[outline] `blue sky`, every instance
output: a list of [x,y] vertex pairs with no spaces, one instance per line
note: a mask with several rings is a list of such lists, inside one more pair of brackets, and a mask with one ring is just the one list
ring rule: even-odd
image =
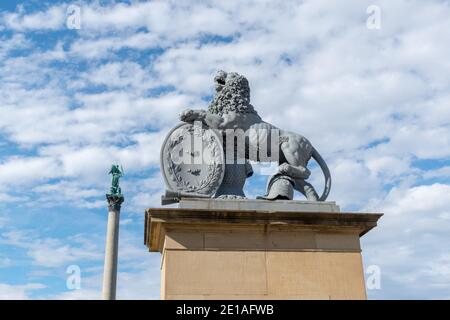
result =
[[[334,184],[329,199],[337,202],[343,210],[386,213],[378,227],[363,238],[364,266],[377,265],[381,271],[381,289],[367,291],[370,299],[416,298],[450,298],[450,80],[450,20],[449,1],[371,1],[349,0],[334,2],[316,0],[311,1],[248,1],[183,1],[1,1],[0,6],[0,215],[0,298],[39,299],[96,299],[100,296],[106,217],[106,203],[104,196],[110,182],[107,173],[112,162],[121,162],[127,172],[121,184],[126,200],[122,207],[118,299],[139,298],[157,299],[159,295],[159,254],[149,254],[143,244],[143,213],[146,208],[158,206],[164,187],[159,171],[159,151],[164,135],[178,122],[177,114],[187,108],[205,108],[213,91],[213,75],[219,69],[242,72],[250,81],[252,104],[265,120],[308,137],[329,163]],[[80,266],[82,279],[80,291],[66,288],[67,268],[72,265]],[[267,176],[261,174],[249,179],[246,189],[249,198],[263,193]],[[70,4],[81,8],[80,29],[69,29],[66,24]],[[380,9],[380,29],[367,28],[367,7],[374,4]],[[311,182],[321,188],[321,175],[314,167]]]

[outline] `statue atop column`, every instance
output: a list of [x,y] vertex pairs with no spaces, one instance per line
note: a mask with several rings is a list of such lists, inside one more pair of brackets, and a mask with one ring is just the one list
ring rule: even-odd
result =
[[111,174],[112,176],[110,191],[106,196],[109,204],[111,206],[119,207],[119,210],[121,204],[124,200],[119,183],[119,179],[123,176],[124,172],[122,167],[117,164],[113,164],[108,174]]
[[123,175],[123,168],[117,164],[113,164],[108,174],[111,174],[112,176],[111,186],[110,191],[110,195],[119,196],[121,196],[121,189],[119,185],[119,180]]

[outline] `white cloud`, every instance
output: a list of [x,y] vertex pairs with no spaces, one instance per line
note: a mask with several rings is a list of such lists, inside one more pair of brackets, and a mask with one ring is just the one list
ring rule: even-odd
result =
[[35,233],[15,230],[1,233],[0,244],[3,244],[25,249],[27,254],[32,260],[33,265],[52,268],[66,266],[71,263],[78,261],[89,260],[100,261],[103,257],[101,250],[97,244],[87,240],[81,236],[77,236],[65,239],[51,238],[39,238]]
[[112,88],[118,88],[129,87],[133,89],[137,88],[148,89],[157,86],[154,80],[150,78],[149,73],[141,68],[139,64],[132,62],[125,61],[120,63],[116,62],[105,64],[85,75],[86,81],[94,85],[103,85]]
[[[69,206],[75,208],[85,208],[90,209],[97,208],[101,208],[105,206],[105,202],[104,198],[106,191],[106,187],[102,189],[100,188],[89,187],[85,184],[71,180],[61,180],[60,182],[54,183],[43,184],[33,188],[32,190],[35,194],[36,199],[32,206],[37,205],[43,207],[65,207]],[[107,186],[106,181],[103,186]]]
[[[154,300],[160,298],[159,290],[160,292],[159,261],[159,257],[153,257],[153,260],[157,262],[156,264],[141,271],[137,272],[120,272],[118,275],[118,287],[117,298],[123,300],[139,299],[140,300]],[[151,254],[147,252],[147,256]]]
[[448,293],[450,289],[450,282],[446,280],[450,278],[450,273],[447,267],[448,257],[448,249],[450,242],[448,235],[450,228],[450,186],[442,184],[432,184],[392,190],[383,201],[376,206],[368,208],[372,211],[384,212],[386,214],[380,219],[378,227],[363,238],[363,249],[366,265],[375,264],[380,266],[382,274],[382,284],[391,283],[390,287],[385,285],[381,292],[369,291],[369,295],[380,298],[384,296],[391,296],[397,298],[448,298]]
[[0,283],[0,300],[23,300],[30,299],[30,293],[36,290],[45,288],[46,286],[42,284],[36,283],[31,283],[24,285],[12,285]]
[[431,185],[426,185],[418,186],[405,190],[393,188],[383,203],[383,210],[392,214],[409,214],[430,212],[429,215],[438,214],[450,210],[448,206],[450,200],[448,196],[450,193],[450,185],[442,184],[435,184]]
[[13,261],[11,259],[7,258],[1,258],[0,256],[0,268],[9,267],[13,265]]
[[98,300],[102,299],[101,290],[88,289],[80,288],[82,289],[69,290],[57,295],[49,296],[48,299],[57,300]]
[[329,199],[339,199],[338,202],[343,208],[348,207],[361,207],[374,198],[379,198],[382,194],[382,182],[364,163],[349,159],[342,159],[338,161],[334,161],[334,166],[329,170],[332,170],[333,184],[332,193]]
[[0,184],[18,185],[28,183],[33,183],[52,178],[57,176],[58,169],[59,165],[58,162],[51,158],[26,158],[12,157],[0,164]]
[[[129,300],[133,299],[146,300],[150,300],[159,299],[159,291],[160,281],[159,276],[152,276],[158,273],[159,270],[158,263],[146,267],[141,270],[132,272],[123,272],[119,270],[118,274],[116,299],[121,300]],[[102,279],[101,273],[90,277],[82,277],[81,282],[81,288],[78,290],[68,290],[56,295],[49,296],[50,299],[65,300],[97,300],[101,299]],[[152,261],[160,261],[154,257],[153,257]],[[146,255],[150,255],[147,251]]]
[[25,197],[21,197],[15,196],[5,193],[0,193],[0,201],[4,203],[16,202],[25,201],[28,199]]
[[446,178],[450,177],[450,166],[445,166],[438,169],[432,170],[427,170],[424,174],[424,178]]
[[233,15],[228,11],[208,5],[192,3],[181,4],[174,1],[157,1],[153,2],[138,2],[131,5],[120,3],[110,6],[100,6],[95,4],[91,5],[85,4],[82,9],[83,30],[102,32],[113,30],[119,30],[121,31],[130,29],[134,30],[145,27],[156,34],[161,35],[171,41],[175,41],[179,39],[198,36],[199,33],[208,33],[220,35],[228,35],[239,28],[233,24]]
[[22,34],[15,34],[11,36],[13,37],[7,38],[2,38],[0,44],[0,58],[3,58],[8,55],[11,51],[29,48],[31,45],[31,41],[30,41]]
[[138,32],[140,33],[131,34],[125,37],[115,36],[108,36],[101,38],[95,38],[93,39],[89,37],[77,39],[70,46],[69,54],[72,58],[97,59],[108,57],[113,57],[120,49],[130,49],[141,50],[157,48],[162,44],[155,34],[144,32]]
[[23,6],[19,6],[19,10],[16,12],[8,13],[4,13],[0,16],[0,20],[7,28],[19,31],[32,30],[54,30],[59,29],[64,26],[65,18],[65,8],[62,6],[53,6],[44,11],[32,13],[27,13],[23,10]]
[[[143,244],[141,236],[137,236],[126,231],[126,226],[121,226],[122,230],[120,235],[119,250],[118,278],[117,285],[117,299],[158,299],[160,279],[159,275],[160,257],[160,253],[149,253]],[[100,299],[101,295],[103,274],[103,265],[98,264],[94,267],[81,269],[81,289],[77,290],[66,290],[56,294],[46,297],[52,299],[68,299],[72,300],[87,299]]]

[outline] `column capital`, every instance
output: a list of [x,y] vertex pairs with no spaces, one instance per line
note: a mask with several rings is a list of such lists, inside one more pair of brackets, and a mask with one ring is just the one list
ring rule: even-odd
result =
[[121,205],[124,201],[124,199],[123,195],[116,195],[106,194],[106,198],[108,202],[108,208],[111,210],[120,210],[121,206]]

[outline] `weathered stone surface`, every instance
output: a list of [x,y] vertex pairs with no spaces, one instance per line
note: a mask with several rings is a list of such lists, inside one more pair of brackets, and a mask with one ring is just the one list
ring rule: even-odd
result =
[[215,193],[221,184],[224,176],[225,166],[225,161],[221,138],[212,130],[207,130],[200,125],[197,125],[184,123],[177,126],[168,134],[163,144],[161,152],[161,168],[167,189],[171,191],[189,194],[195,194],[211,196]]
[[145,242],[150,251],[158,251],[162,253],[161,273],[161,299],[366,299],[359,238],[375,226],[381,214],[325,212],[283,212],[248,210],[169,208],[147,209],[145,223]]
[[[233,134],[241,130],[246,145],[237,148],[237,155],[249,160],[261,162],[279,162],[278,173],[269,180],[277,180],[270,184],[266,194],[268,199],[286,198],[291,199],[293,190],[286,190],[286,185],[282,183],[285,179],[278,181],[278,175],[290,177],[293,183],[292,187],[303,194],[310,201],[325,201],[330,191],[331,185],[331,176],[325,161],[309,140],[299,134],[277,128],[273,125],[262,120],[250,102],[250,89],[248,81],[244,76],[235,72],[229,72],[219,71],[214,79],[216,93],[207,110],[196,110],[188,109],[181,113],[180,120],[189,123],[197,121],[214,130],[218,130],[228,137],[230,130]],[[317,162],[325,177],[325,189],[320,197],[312,185],[306,181],[310,175],[307,165],[311,158]]]
[[[207,110],[197,110],[187,109],[180,114],[180,120],[184,123],[171,130],[165,140],[161,152],[161,168],[169,195],[162,196],[162,205],[178,202],[181,196],[204,196],[228,199],[245,198],[243,188],[245,181],[252,173],[250,161],[278,163],[278,172],[269,179],[267,191],[264,198],[268,200],[287,199],[292,201],[294,189],[298,191],[311,201],[325,201],[331,189],[331,176],[325,161],[309,140],[302,135],[278,128],[262,120],[250,102],[250,89],[248,81],[244,76],[234,72],[219,71],[214,79],[216,93]],[[307,166],[311,158],[316,161],[324,174],[325,180],[323,193],[319,196],[313,186],[307,181],[311,173]],[[173,159],[191,154],[193,159],[200,159],[200,163],[178,162]],[[199,138],[203,142],[195,144],[195,137]],[[205,153],[207,159],[201,159]]]
[[336,203],[331,201],[325,202],[310,201],[282,200],[269,201],[265,200],[237,199],[233,199],[233,201],[228,201],[224,199],[207,199],[185,198],[181,198],[179,205],[180,208],[191,209],[201,209],[224,210],[253,210],[295,212],[340,212],[340,208]]
[[[206,251],[194,251],[166,250],[162,268],[166,274],[172,276],[163,282],[162,299],[234,299],[318,299],[322,300],[337,299],[366,299],[362,262],[360,253],[352,252],[292,252]],[[202,270],[202,273],[191,274],[192,270]]]

